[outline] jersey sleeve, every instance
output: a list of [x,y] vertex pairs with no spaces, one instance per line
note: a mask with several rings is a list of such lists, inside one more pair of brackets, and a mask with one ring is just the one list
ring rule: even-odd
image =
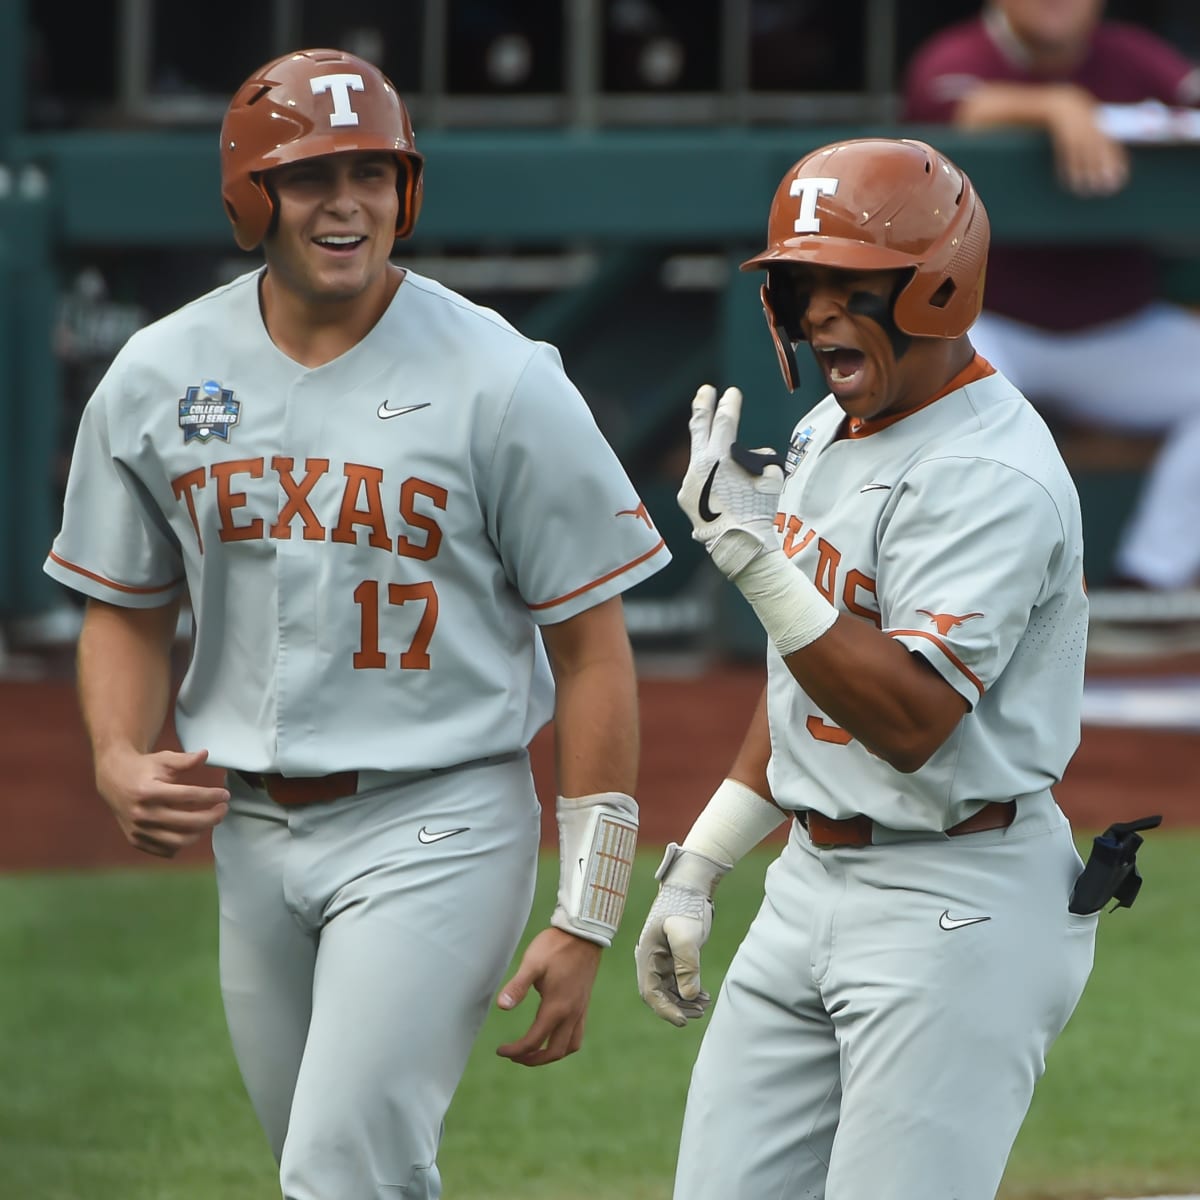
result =
[[668,564],[671,554],[611,446],[607,443],[584,399],[565,374],[557,350],[541,343],[529,360],[502,415],[488,469],[488,524],[507,576],[539,624],[551,624],[566,619],[624,591]]
[[1068,530],[1053,498],[1040,483],[1014,468],[992,461],[967,457],[924,461],[907,474],[881,527],[877,586],[883,631],[923,656],[972,707],[1002,672],[1030,623],[1031,611],[1051,593],[1054,578],[1070,552]]
[[64,585],[94,598],[125,607],[152,608],[172,602],[184,589],[184,572],[179,547],[162,513],[114,442],[112,408],[120,394],[119,375],[114,363],[86,405],[78,429],[67,483],[62,525],[43,567],[46,573]]

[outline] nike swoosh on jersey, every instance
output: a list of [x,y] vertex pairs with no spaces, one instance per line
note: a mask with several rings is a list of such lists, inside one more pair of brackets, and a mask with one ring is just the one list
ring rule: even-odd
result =
[[949,916],[948,910],[944,910],[939,919],[939,925],[942,930],[950,931],[978,923],[989,921],[991,916],[981,916],[955,919]]
[[890,490],[892,485],[883,483],[873,482],[863,486],[860,490],[860,494],[876,490]]
[[382,419],[387,419],[416,411],[430,406],[430,402],[409,405],[398,408],[389,408],[385,400],[379,407],[376,414]]
[[422,844],[428,845],[436,843],[453,836],[469,831],[469,827],[463,827],[433,832],[422,826],[417,835],[418,841]]
[[700,492],[698,507],[698,513],[702,520],[707,523],[717,520],[721,513],[711,509],[709,504],[711,492],[720,463],[714,464]]

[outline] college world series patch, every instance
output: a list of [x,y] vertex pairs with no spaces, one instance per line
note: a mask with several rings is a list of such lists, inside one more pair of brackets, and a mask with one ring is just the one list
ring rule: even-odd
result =
[[793,473],[807,453],[815,432],[813,425],[808,425],[804,429],[794,432],[789,445],[785,461],[784,473],[787,478]]
[[241,403],[234,398],[234,391],[224,388],[216,381],[208,380],[199,385],[187,387],[184,397],[179,400],[179,424],[183,432],[184,445],[194,440],[206,443],[215,437],[229,443],[231,429],[239,422]]

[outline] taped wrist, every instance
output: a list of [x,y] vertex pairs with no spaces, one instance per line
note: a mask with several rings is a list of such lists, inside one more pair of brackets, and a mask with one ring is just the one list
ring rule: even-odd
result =
[[556,807],[560,862],[557,904],[550,920],[551,925],[606,947],[610,945],[619,925],[628,890],[638,832],[638,807],[634,798],[622,793],[608,792],[573,798],[557,796]]
[[784,657],[806,646],[827,631],[837,619],[838,612],[821,594],[804,573],[792,565],[780,548],[763,552],[731,578],[753,608],[779,653]]
[[683,849],[704,855],[710,859],[728,864],[727,870],[787,818],[778,807],[741,782],[727,777],[718,787],[709,802],[698,816],[683,843]]
[[682,889],[701,894],[711,900],[721,879],[739,859],[785,820],[785,813],[742,782],[728,778],[718,786],[709,802],[697,818],[682,845],[670,843],[655,876],[664,889]]

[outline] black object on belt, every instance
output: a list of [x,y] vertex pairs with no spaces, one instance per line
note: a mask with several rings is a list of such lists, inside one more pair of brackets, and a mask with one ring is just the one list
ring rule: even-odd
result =
[[283,806],[300,805],[336,800],[356,793],[358,786],[358,771],[345,771],[317,777],[286,777],[277,773],[261,773],[237,770],[238,776],[255,789],[264,790],[273,801]]
[[[797,812],[797,819],[807,830],[813,845],[822,849],[870,846],[875,823],[871,818],[861,815],[839,820],[829,818],[814,810]],[[1016,801],[987,802],[979,811],[944,831],[947,837],[1009,827],[1015,817]]]

